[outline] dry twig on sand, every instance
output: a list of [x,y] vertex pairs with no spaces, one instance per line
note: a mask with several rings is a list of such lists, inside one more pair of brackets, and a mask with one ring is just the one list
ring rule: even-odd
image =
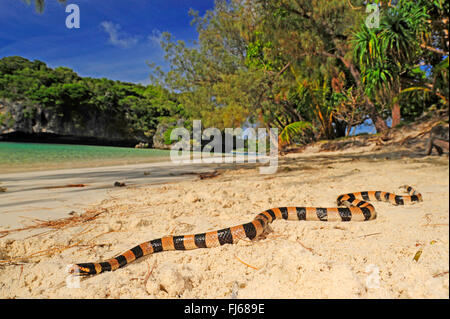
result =
[[57,230],[69,227],[78,226],[86,222],[91,221],[97,218],[101,214],[106,212],[108,210],[104,209],[100,211],[96,210],[88,210],[84,213],[80,215],[75,215],[68,217],[54,220],[50,220],[32,219],[33,225],[27,226],[22,228],[0,231],[0,238],[4,237],[12,233],[28,230],[44,228],[49,228]]
[[144,286],[144,288],[147,284],[149,278],[153,271],[156,267],[156,261],[154,262],[152,267],[150,267],[150,263],[147,262],[148,267],[148,271],[145,277],[143,282]]
[[44,187],[44,189],[50,189],[63,188],[67,188],[84,187],[88,185],[83,184],[66,184],[68,185],[52,186]]
[[431,128],[429,128],[417,134],[409,136],[407,136],[401,140],[399,142],[400,145],[403,145],[407,140],[414,139],[421,136],[426,134],[430,132],[431,130]]
[[[184,172],[178,175],[195,175],[198,176],[201,180],[205,179],[212,178],[219,176],[221,174],[219,171],[215,170],[212,172],[197,173],[195,172]],[[170,173],[172,174],[169,175],[176,176],[177,176],[177,174]]]
[[432,275],[434,276],[431,277],[435,278],[443,276],[450,273],[448,272],[450,271],[445,271],[443,272]]
[[248,267],[249,267],[253,269],[258,270],[260,269],[247,263],[243,261],[236,256],[234,257],[240,262]]
[[221,174],[216,170],[212,172],[200,173],[197,174],[201,180],[205,179],[212,178],[219,176]]

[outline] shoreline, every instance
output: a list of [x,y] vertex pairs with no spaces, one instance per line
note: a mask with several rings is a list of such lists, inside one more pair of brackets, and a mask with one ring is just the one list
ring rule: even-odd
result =
[[[241,163],[224,163],[224,154],[206,159],[197,163],[193,161],[192,153],[187,157],[179,157],[185,160],[189,158],[190,162],[184,163],[171,162],[170,158],[159,158],[160,161],[115,165],[104,164],[99,166],[93,166],[86,162],[87,167],[76,167],[72,168],[62,167],[55,169],[45,169],[25,171],[0,172],[0,186],[6,188],[5,192],[0,193],[0,230],[5,227],[8,229],[19,228],[23,219],[32,218],[51,220],[66,217],[69,212],[85,210],[107,199],[111,198],[110,193],[121,188],[113,186],[115,182],[124,183],[126,187],[139,187],[151,185],[172,183],[184,180],[195,180],[198,174],[212,172],[218,169],[223,170],[238,166],[249,165],[253,167],[261,164],[247,162]],[[7,236],[11,238],[21,238],[20,234]],[[213,161],[219,159],[223,162],[217,163]],[[252,157],[246,156],[246,160]]]
[[[97,145],[46,143],[30,143],[10,142],[0,141],[0,159],[4,159],[5,163],[0,163],[0,174],[53,170],[76,168],[103,167],[161,162],[170,161],[170,150],[154,149],[150,148],[142,149],[138,149],[130,147],[120,147]],[[8,152],[17,153],[13,158],[8,158]],[[28,154],[33,154],[32,160]]]
[[[51,159],[47,162],[24,163],[13,165],[9,163],[5,164],[0,163],[0,182],[3,175],[19,173],[26,173],[64,170],[69,169],[96,168],[100,169],[114,166],[123,167],[133,165],[158,164],[172,163],[170,150],[156,149],[141,149],[145,151],[167,152],[167,156],[160,156],[158,155],[126,158],[122,157],[96,158],[87,159],[76,161],[52,161]],[[250,158],[255,160],[256,162],[260,159],[270,160],[268,155],[250,154],[246,152],[216,153],[212,155],[205,155],[211,153],[206,153],[200,152],[201,162],[208,164],[208,161],[213,162],[217,159],[222,159],[222,163],[226,163],[224,159],[232,157],[233,159],[242,158],[245,164]],[[195,161],[197,152],[189,151],[189,158],[193,162]],[[185,154],[179,157],[174,160],[184,160],[189,159]],[[91,146],[89,145],[80,145],[83,146]],[[231,163],[236,161],[234,159]]]
[[[111,198],[110,192],[121,189],[113,185],[117,181],[125,183],[126,187],[139,187],[146,185],[169,183],[189,179],[196,179],[191,173],[199,173],[212,171],[221,164],[175,164],[167,160],[166,162],[155,162],[106,166],[73,168],[69,169],[65,168],[46,170],[0,173],[1,186],[8,190],[0,194],[0,228],[8,227],[8,229],[20,227],[21,217],[44,219],[56,219],[68,216],[71,211],[81,211],[93,206],[106,199]],[[77,188],[73,185],[85,185]],[[21,237],[11,235],[13,239]],[[66,187],[71,185],[75,187]]]
[[[118,164],[115,162],[95,161],[77,162],[78,166],[68,168],[72,163],[66,162],[64,166],[55,168],[51,166],[14,171],[2,172],[0,167],[0,186],[7,189],[0,194],[0,230],[5,229],[20,228],[22,222],[29,218],[52,220],[66,217],[69,212],[85,210],[111,198],[111,193],[121,188],[114,186],[115,181],[125,183],[125,187],[142,187],[159,184],[179,182],[185,180],[196,180],[195,174],[210,172],[217,170],[235,170],[240,168],[251,169],[267,166],[266,164],[248,162],[250,157],[246,156],[243,163],[232,162],[228,163],[224,162],[224,154],[195,163],[192,151],[188,157],[181,157],[191,161],[187,163],[180,163],[172,162],[170,157],[150,157],[137,162],[133,161]],[[352,158],[362,157],[367,159],[371,155],[378,160],[384,158],[386,153],[391,156],[385,158],[397,158],[414,155],[405,150],[400,150],[372,151],[373,146],[354,148],[338,151],[320,151],[317,144],[313,144],[300,153],[293,153],[279,157],[285,162],[292,158],[304,158],[331,157],[335,154]],[[24,237],[19,235],[9,235],[10,239]],[[274,174],[267,174],[268,177],[279,174],[280,166]],[[219,158],[223,160],[218,163],[213,162]],[[98,162],[102,163],[99,165],[92,165]]]
[[170,161],[170,157],[150,157],[148,158],[144,158],[141,160],[138,159],[134,160],[123,160],[118,159],[114,160],[101,159],[93,160],[69,162],[52,163],[46,166],[42,162],[40,163],[25,165],[20,164],[16,167],[12,167],[7,165],[0,165],[0,178],[4,175],[18,173],[30,173],[35,172],[56,171],[68,169],[98,168],[100,168],[115,166],[124,166],[146,164],[161,163],[165,163],[166,161]]

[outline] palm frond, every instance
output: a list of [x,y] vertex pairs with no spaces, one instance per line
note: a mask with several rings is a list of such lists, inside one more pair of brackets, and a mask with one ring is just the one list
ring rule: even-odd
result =
[[305,130],[309,129],[313,129],[313,127],[312,123],[305,121],[297,121],[285,126],[279,136],[280,141],[284,144],[290,144],[291,142],[291,138],[296,135],[303,133]]

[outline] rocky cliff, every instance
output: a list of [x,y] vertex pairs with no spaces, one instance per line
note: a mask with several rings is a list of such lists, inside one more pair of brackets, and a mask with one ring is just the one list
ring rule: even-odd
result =
[[0,103],[0,140],[9,141],[45,141],[50,142],[73,143],[126,146],[133,146],[140,142],[140,138],[130,136],[126,129],[113,121],[107,114],[98,112],[97,110],[86,110],[82,114],[73,112],[72,114],[66,111],[61,113],[53,109],[46,109],[38,105],[34,105],[24,102],[14,102],[3,100]]

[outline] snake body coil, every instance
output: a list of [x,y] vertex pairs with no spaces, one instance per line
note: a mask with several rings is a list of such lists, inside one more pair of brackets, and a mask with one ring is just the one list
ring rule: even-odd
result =
[[345,205],[346,207],[323,208],[319,207],[278,207],[267,210],[257,215],[251,222],[210,232],[189,235],[173,236],[168,236],[145,242],[115,257],[102,262],[73,264],[69,269],[69,273],[84,276],[97,274],[107,271],[112,271],[122,267],[141,257],[158,252],[172,250],[187,250],[201,248],[209,248],[226,244],[233,244],[243,238],[254,239],[264,233],[270,223],[276,219],[315,221],[368,221],[376,218],[376,212],[374,206],[366,201],[384,201],[396,205],[410,204],[422,201],[422,196],[409,186],[403,186],[409,195],[399,196],[389,192],[375,191],[358,192],[341,195],[337,198],[337,206]]

